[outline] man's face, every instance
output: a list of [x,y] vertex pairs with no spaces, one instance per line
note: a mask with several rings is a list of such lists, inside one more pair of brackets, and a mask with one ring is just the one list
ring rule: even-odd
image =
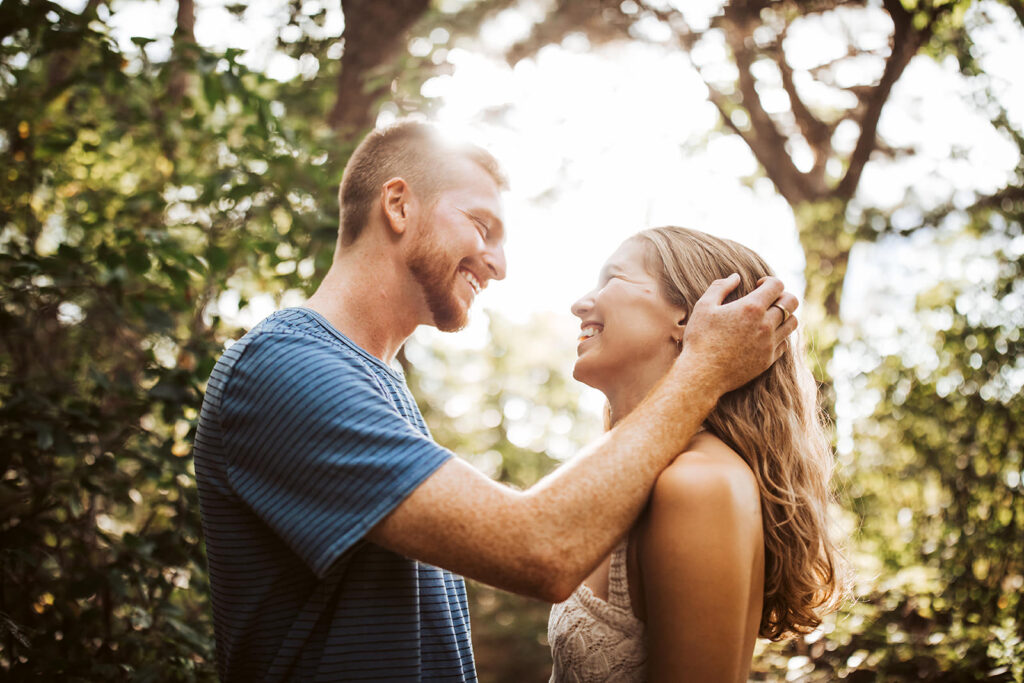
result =
[[449,173],[447,188],[439,193],[434,203],[426,207],[423,221],[419,225],[407,260],[410,271],[420,286],[434,326],[443,331],[455,331],[464,327],[468,320],[468,312],[477,293],[487,286],[491,279],[503,279],[505,275],[504,232],[501,216],[500,192],[493,178],[483,169],[469,159],[461,159],[453,163]]

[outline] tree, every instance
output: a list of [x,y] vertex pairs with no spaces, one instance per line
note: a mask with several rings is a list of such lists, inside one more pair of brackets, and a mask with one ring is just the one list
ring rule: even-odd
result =
[[971,208],[968,232],[946,230],[943,238],[951,273],[993,271],[992,277],[979,280],[955,274],[919,296],[916,315],[903,321],[897,352],[879,353],[870,337],[855,341],[849,351],[865,359],[868,372],[853,380],[862,393],[872,392],[879,398],[873,410],[857,419],[845,482],[846,504],[855,514],[856,542],[851,551],[862,569],[858,601],[827,625],[827,632],[767,650],[756,662],[763,680],[776,680],[770,673],[788,667],[808,681],[855,680],[1024,681],[1024,607],[1019,592],[1024,581],[1024,499],[1021,495],[1024,446],[1021,364],[1023,319],[1019,302],[1024,292],[1024,256],[1018,242],[1024,231],[1024,203],[1009,203],[999,208]]
[[[768,178],[792,207],[806,261],[806,301],[801,313],[818,361],[815,365],[828,407],[835,401],[827,368],[838,339],[843,284],[853,244],[873,240],[890,229],[863,220],[862,210],[873,208],[857,202],[857,192],[866,165],[872,160],[910,155],[914,150],[895,148],[878,136],[878,124],[894,88],[914,56],[962,53],[967,35],[963,20],[971,2],[938,0],[919,2],[844,0],[805,3],[788,0],[728,0],[718,14],[708,17],[682,3],[604,0],[562,1],[554,3],[545,18],[536,24],[528,37],[508,51],[507,58],[513,63],[536,53],[540,48],[582,31],[595,46],[614,40],[656,40],[688,54],[707,87],[709,99],[719,111],[724,129],[744,140]],[[793,29],[827,19],[845,27],[845,53],[837,58],[809,66],[790,57]],[[849,18],[880,14],[892,24],[887,45],[858,45],[856,29],[845,25]],[[837,77],[844,65],[871,62],[878,73],[873,81],[841,79]]]
[[[359,130],[373,122],[377,91],[363,92],[363,81],[401,46],[401,27],[416,15],[381,12],[378,3],[354,3],[349,9],[345,73],[337,98],[346,115],[331,121],[347,131],[338,136],[328,123],[330,89],[309,89],[302,78],[282,84],[242,67],[239,50],[211,53],[195,44],[195,9],[191,0],[179,1],[171,55],[164,63],[149,58],[149,39],[134,39],[135,48],[124,52],[110,37],[104,3],[89,1],[80,14],[46,0],[4,1],[0,6],[0,171],[5,181],[0,189],[0,459],[5,469],[0,498],[0,666],[11,681],[37,677],[86,680],[131,678],[190,679],[211,677],[212,635],[199,519],[189,447],[206,379],[219,352],[239,331],[220,314],[258,295],[302,296],[330,263],[337,227],[336,187]],[[317,46],[323,54],[337,37],[322,36]],[[325,75],[336,69],[337,60],[324,60]],[[240,301],[220,296],[228,289],[240,294]]]

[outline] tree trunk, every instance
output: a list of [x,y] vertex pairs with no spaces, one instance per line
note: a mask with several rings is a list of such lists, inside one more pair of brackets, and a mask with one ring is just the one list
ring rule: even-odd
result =
[[386,82],[370,85],[366,82],[374,69],[382,66],[404,46],[405,33],[429,7],[429,0],[345,0],[342,5],[345,19],[344,47],[337,87],[337,98],[328,118],[329,125],[344,136],[354,136],[373,125],[375,120],[374,103],[388,91],[390,84]]
[[855,241],[854,236],[845,219],[847,200],[832,199],[818,202],[807,202],[793,207],[801,244],[805,255],[805,277],[806,287],[803,305],[800,312],[801,325],[808,337],[812,369],[819,386],[822,407],[831,418],[835,420],[835,394],[829,366],[838,343],[841,324],[839,312],[850,252]]
[[195,19],[195,13],[194,0],[179,0],[177,11],[176,26],[173,38],[174,42],[173,54],[170,67],[171,71],[168,86],[168,96],[171,102],[175,104],[180,103],[188,87],[191,69],[190,64],[194,56],[193,51],[196,44],[194,31]]

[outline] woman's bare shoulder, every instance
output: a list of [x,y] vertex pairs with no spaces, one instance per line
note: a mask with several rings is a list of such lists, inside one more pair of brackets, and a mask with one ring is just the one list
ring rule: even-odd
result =
[[[691,441],[686,450],[675,459],[658,478],[652,496],[652,511],[660,507],[666,507],[675,512],[682,510],[690,514],[711,511],[719,515],[731,512],[746,517],[755,513],[760,518],[760,495],[756,478],[750,468],[740,455],[719,438],[707,432],[701,432]],[[724,517],[734,517],[728,513]]]

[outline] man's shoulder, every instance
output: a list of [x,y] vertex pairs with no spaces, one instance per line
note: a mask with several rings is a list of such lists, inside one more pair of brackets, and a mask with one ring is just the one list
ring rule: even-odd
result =
[[313,312],[302,308],[288,308],[274,312],[262,320],[245,334],[238,342],[244,344],[253,342],[258,339],[266,343],[281,342],[290,338],[306,339],[340,347],[344,346],[335,342],[339,341],[328,333],[323,327]]
[[251,355],[256,352],[263,357],[288,364],[321,361],[328,358],[334,362],[350,365],[357,369],[367,370],[366,364],[358,350],[351,343],[326,329],[312,312],[302,308],[292,308],[275,312],[260,322],[227,348],[222,358],[233,365],[244,355]]
[[285,309],[265,318],[239,339],[227,345],[212,372],[208,388],[234,395],[238,389],[251,383],[262,384],[271,379],[275,382],[295,380],[306,381],[314,377],[331,378],[353,384],[365,384],[381,392],[381,374],[363,354],[319,325],[317,320],[303,309]]

